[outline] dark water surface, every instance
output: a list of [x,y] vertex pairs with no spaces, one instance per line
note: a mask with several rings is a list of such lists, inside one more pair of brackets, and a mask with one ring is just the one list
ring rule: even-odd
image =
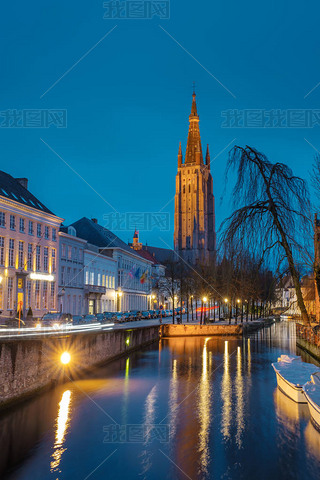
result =
[[[12,480],[177,479],[244,479],[248,480],[281,479],[315,480],[320,478],[320,435],[311,424],[307,407],[297,405],[277,390],[275,374],[270,364],[282,353],[296,353],[293,323],[279,323],[246,338],[219,338],[213,337],[164,339],[161,343],[135,353],[96,372],[94,377],[63,385],[0,417],[0,477]],[[303,355],[304,360],[315,363],[311,358]]]

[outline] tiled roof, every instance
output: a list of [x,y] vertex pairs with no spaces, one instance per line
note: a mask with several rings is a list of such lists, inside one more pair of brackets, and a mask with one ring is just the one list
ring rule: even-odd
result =
[[163,263],[177,261],[178,259],[174,251],[174,250],[163,248],[143,245],[143,250],[149,252],[156,259],[158,263],[165,264]]
[[136,250],[135,252],[147,260],[148,260],[154,263],[152,264],[159,264],[158,260],[148,251],[144,250]]
[[97,246],[101,248],[120,248],[132,254],[138,255],[138,252],[136,252],[132,249],[124,242],[112,232],[104,227],[85,217],[75,222],[71,225],[76,229],[77,236],[86,240],[90,243]]
[[0,196],[4,197],[4,198],[13,200],[18,202],[25,206],[31,207],[41,211],[47,213],[54,215],[48,208],[33,195],[30,191],[23,187],[19,181],[10,175],[0,170]]

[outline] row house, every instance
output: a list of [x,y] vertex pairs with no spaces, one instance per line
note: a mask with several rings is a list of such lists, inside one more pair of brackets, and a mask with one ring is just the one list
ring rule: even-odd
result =
[[[84,217],[71,225],[76,229],[78,237],[86,240],[92,246],[96,247],[96,253],[113,260],[115,279],[113,289],[113,302],[106,310],[112,308],[117,311],[140,310],[145,310],[149,308],[152,288],[152,261],[142,257],[112,232],[99,224],[96,219],[89,219]],[[97,295],[101,294],[103,300],[103,291],[95,292],[91,291],[89,301],[89,307],[92,311],[93,305],[92,300],[98,300]],[[88,257],[88,262],[87,271],[89,271],[90,261]],[[92,298],[96,292],[96,298]],[[110,301],[111,296],[106,299]]]
[[97,246],[88,243],[84,252],[84,292],[86,313],[93,314],[107,312],[112,312],[116,311],[116,288],[117,262],[103,251],[99,251]]
[[87,313],[87,308],[85,303],[84,290],[84,254],[87,242],[77,237],[75,229],[71,226],[67,227],[61,226],[59,234],[59,272],[58,291],[57,295],[58,299],[58,310],[63,313],[70,313],[73,315],[81,315]]
[[0,171],[0,307],[1,315],[5,317],[17,316],[19,310],[24,319],[30,307],[34,317],[40,317],[49,310],[57,309],[57,288],[56,273],[59,267],[58,233],[60,225],[63,219],[55,215],[28,190],[28,180],[24,178],[15,178],[4,172]]

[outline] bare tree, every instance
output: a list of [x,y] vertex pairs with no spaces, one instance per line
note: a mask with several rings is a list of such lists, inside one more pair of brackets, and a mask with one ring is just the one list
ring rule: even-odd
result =
[[295,176],[287,165],[280,163],[271,163],[264,154],[249,146],[243,147],[235,146],[229,154],[226,177],[231,169],[237,176],[232,195],[234,206],[239,207],[223,223],[224,232],[222,241],[238,244],[238,248],[249,251],[256,258],[261,258],[261,263],[272,253],[272,260],[277,266],[287,262],[296,292],[298,305],[300,309],[303,322],[309,326],[310,322],[301,290],[299,275],[299,263],[306,245],[302,245],[302,236],[313,238],[309,233],[311,227],[309,194],[304,180]]

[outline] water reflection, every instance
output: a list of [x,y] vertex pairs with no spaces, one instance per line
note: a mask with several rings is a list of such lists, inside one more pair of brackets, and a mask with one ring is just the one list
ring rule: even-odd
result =
[[56,425],[56,434],[54,447],[54,451],[52,455],[53,461],[51,461],[50,468],[51,472],[56,472],[60,463],[62,456],[66,449],[67,448],[63,448],[63,445],[67,429],[69,425],[69,419],[71,396],[71,390],[66,390],[63,394],[61,400],[59,404],[59,408],[57,420]]
[[242,433],[244,429],[244,392],[242,370],[242,364],[241,349],[239,345],[237,348],[237,368],[235,385],[236,391],[236,422],[237,426],[236,437],[236,442],[239,449],[242,445]]
[[202,372],[199,389],[198,410],[198,414],[200,425],[198,450],[200,453],[200,459],[201,469],[204,473],[208,473],[208,466],[210,458],[209,439],[209,432],[211,420],[211,408],[212,400],[210,384],[210,371],[208,371],[208,359],[207,344],[210,338],[206,338],[203,345],[202,362]]
[[221,431],[225,439],[228,439],[230,436],[231,414],[232,398],[232,384],[230,376],[229,367],[229,351],[228,353],[229,342],[230,341],[226,340],[224,345],[224,359],[223,363],[224,365],[224,369],[221,386],[222,412],[222,425]]
[[[218,479],[238,480],[245,479],[318,480],[320,468],[320,436],[310,423],[307,406],[295,404],[276,389],[276,380],[271,364],[280,354],[290,352],[293,346],[290,337],[291,326],[280,324],[242,339],[235,337],[197,337],[162,339],[159,350],[155,345],[120,360],[117,370],[115,361],[109,368],[98,372],[95,378],[60,387],[40,397],[29,407],[20,408],[0,419],[0,445],[6,462],[15,451],[11,464],[26,459],[15,473],[14,480],[38,480],[62,478],[72,480],[82,479],[93,470],[112,452],[113,446],[103,444],[101,425],[111,422],[104,412],[122,423],[148,426],[154,424],[170,425],[170,441],[162,443],[147,435],[144,442],[129,442],[119,445],[119,452],[100,465],[93,478],[133,479],[150,480],[156,479],[177,480],[188,478],[205,480]],[[52,473],[47,472],[51,464]]]
[[305,437],[306,445],[310,454],[317,460],[319,461],[320,459],[320,433],[312,424],[310,419],[304,433]]
[[274,392],[274,400],[275,408],[277,419],[280,425],[285,427],[285,429],[296,435],[300,435],[300,432],[298,428],[299,422],[302,418],[307,419],[309,418],[309,413],[307,404],[300,404],[295,402],[288,397],[277,388],[276,388]]

